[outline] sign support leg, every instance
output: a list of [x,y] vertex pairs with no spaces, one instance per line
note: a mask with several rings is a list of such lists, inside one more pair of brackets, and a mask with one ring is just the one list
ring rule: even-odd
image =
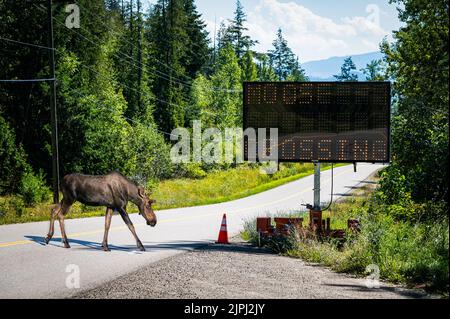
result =
[[310,209],[310,228],[315,231],[320,232],[322,228],[322,212],[320,202],[320,164],[318,161],[314,161],[314,190],[313,188],[314,194],[314,205]]
[[320,204],[320,162],[316,161],[312,162],[314,163],[314,210],[318,211],[321,209]]

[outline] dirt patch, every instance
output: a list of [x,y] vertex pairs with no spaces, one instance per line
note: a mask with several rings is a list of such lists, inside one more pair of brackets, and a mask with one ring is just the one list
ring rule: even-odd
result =
[[419,290],[407,289],[384,283],[377,289],[370,289],[365,286],[365,279],[335,273],[321,266],[306,263],[301,260],[272,254],[268,250],[254,247],[242,242],[235,241],[230,245],[211,245],[153,263],[135,272],[120,277],[96,288],[78,293],[74,298],[198,298],[202,299],[211,298],[247,298],[251,299],[278,298],[284,299],[337,298],[428,298],[427,294]]

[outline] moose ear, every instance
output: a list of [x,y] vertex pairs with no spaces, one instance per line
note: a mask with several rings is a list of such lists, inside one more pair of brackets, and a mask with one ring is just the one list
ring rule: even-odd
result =
[[141,198],[144,198],[145,194],[145,189],[141,186],[139,186],[138,189],[138,193]]

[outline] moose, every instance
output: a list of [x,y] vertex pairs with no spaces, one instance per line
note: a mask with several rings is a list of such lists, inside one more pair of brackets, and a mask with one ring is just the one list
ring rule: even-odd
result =
[[138,237],[134,227],[126,211],[128,200],[133,203],[139,208],[139,214],[143,216],[146,221],[147,225],[154,227],[158,221],[151,205],[156,201],[149,198],[143,187],[137,185],[119,172],[115,171],[105,175],[87,175],[75,173],[66,175],[61,182],[60,187],[63,197],[61,201],[51,211],[49,231],[45,239],[45,243],[48,244],[54,233],[54,226],[55,218],[58,218],[61,230],[62,239],[65,249],[70,247],[65,231],[64,222],[64,217],[69,211],[71,206],[77,201],[87,205],[96,206],[106,206],[105,223],[105,229],[102,247],[104,251],[110,251],[108,244],[108,232],[110,227],[113,210],[117,210],[133,235],[137,243],[137,247],[142,251],[146,250]]

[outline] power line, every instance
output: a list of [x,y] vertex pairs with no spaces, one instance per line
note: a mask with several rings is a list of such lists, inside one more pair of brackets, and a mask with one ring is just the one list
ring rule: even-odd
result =
[[[35,82],[52,81],[56,79],[54,77],[49,79],[40,79],[6,80],[0,80],[0,83],[9,83],[30,82]],[[146,94],[146,97],[168,105],[181,108],[186,111],[189,110],[184,106],[169,102],[150,95]],[[81,63],[81,66],[89,69],[93,72],[102,77],[106,79],[111,80],[111,78],[107,78],[103,75],[96,71],[92,68]],[[135,92],[139,91],[123,83],[119,83],[123,86]],[[79,33],[76,33],[91,43],[97,45],[96,43]],[[128,61],[116,56],[120,60],[129,64],[129,65],[136,66]],[[204,112],[214,116],[215,114],[206,110],[200,110],[200,112]],[[53,50],[58,53],[63,53],[55,48]],[[56,20],[58,23],[60,22]],[[40,9],[42,8],[37,7]]]
[[[143,68],[121,57],[114,53],[112,55],[117,58],[121,61],[124,62],[133,67],[136,68],[143,70],[146,74],[150,73],[164,79],[168,81],[172,81],[170,79],[165,77],[162,75],[158,75],[151,72],[147,70],[141,69]],[[68,29],[70,30],[78,35],[95,46],[100,48],[100,45],[78,32],[73,29]],[[130,60],[136,62],[133,58],[126,54],[120,51],[119,52],[119,53]],[[60,22],[55,18],[52,18],[59,24],[63,26],[65,26],[64,24]],[[166,75],[170,77],[170,76],[159,71],[155,70],[157,72]],[[95,37],[99,40],[100,40],[98,37],[94,36]],[[179,83],[182,84],[183,86],[183,83]],[[190,84],[185,83],[188,85]],[[178,81],[173,81],[176,82]]]
[[[190,110],[184,106],[173,103],[163,100],[160,99],[145,92],[144,91],[145,96],[150,99],[158,101],[165,104],[181,108],[185,110],[185,111]],[[109,81],[114,80],[110,77],[108,77],[100,73],[93,68],[89,66],[83,64],[79,64],[83,67],[90,70],[98,76],[102,77],[104,79]],[[135,92],[139,92],[140,91],[127,85],[123,83],[119,84]],[[205,112],[211,115],[216,115],[206,110],[200,110],[203,111],[207,111]],[[61,53],[61,51],[57,50],[56,51],[57,53]]]
[[321,210],[324,211],[328,210],[331,206],[333,202],[333,198],[334,178],[334,163],[332,163],[331,170],[331,198],[329,203],[327,207]]
[[[187,106],[180,105],[160,99],[144,91],[144,94],[147,98],[158,101],[165,104],[181,108],[185,111],[189,111],[193,109],[191,109],[186,107]],[[100,73],[93,68],[89,66],[83,64],[79,64],[83,67],[90,70],[91,71],[102,78],[109,81],[114,80],[110,77],[108,77]],[[216,114],[208,110],[202,109],[197,110],[213,116],[216,116]],[[131,87],[123,83],[119,84],[135,92],[139,92],[139,90]],[[61,52],[57,50],[56,52]]]
[[[118,32],[109,27],[106,23],[104,23],[102,18],[99,16],[91,12],[81,5],[77,3],[77,5],[78,5],[86,11],[93,17],[95,17],[99,18],[101,23],[111,32],[115,34],[120,35],[121,40],[122,40],[127,43],[134,47],[136,45],[130,41],[126,39],[125,35],[121,34]],[[188,76],[180,73],[176,70],[152,56],[150,56],[151,58],[163,66],[181,75],[190,80],[192,80],[193,79]]]
[[[129,121],[137,124],[142,125],[145,127],[161,133],[168,136],[178,138],[179,136],[180,135],[170,133],[159,129],[153,125],[146,125],[139,121],[131,118],[127,117],[121,113],[120,113],[116,110],[111,108],[100,101],[99,101],[97,97],[91,97],[95,99],[95,103],[97,106],[101,106],[106,110],[110,111],[120,116]],[[70,92],[73,92],[84,98],[89,99],[92,98],[76,89],[70,88],[69,87]],[[205,141],[201,138],[199,139],[197,138],[192,138],[193,141],[201,141],[199,142]]]
[[[138,65],[133,64],[133,66],[147,73],[150,73],[168,81],[172,81],[189,87],[193,87],[192,84],[174,77],[166,73],[162,72],[158,70],[153,70],[156,74],[149,70],[144,70]],[[109,32],[120,35],[123,40],[127,43],[134,47],[135,47],[135,44],[125,39],[125,37],[118,32],[114,30],[105,23],[103,22],[103,18],[91,12],[84,7],[78,4],[81,7],[93,17],[98,18],[101,24],[102,24],[107,28]],[[194,79],[188,76],[183,74],[167,65],[156,58],[150,55],[150,58],[155,61],[167,68],[188,79],[192,81]],[[213,86],[208,90],[213,91],[221,91],[231,93],[241,93],[243,90],[239,90],[227,89]],[[132,57],[120,51],[119,51],[122,55],[126,57],[135,62],[139,62]],[[149,66],[145,62],[144,65]],[[99,37],[94,36],[99,40]],[[84,36],[77,32],[77,33],[84,37]],[[84,30],[86,29],[80,28]],[[72,31],[76,32],[72,29]]]
[[[47,81],[56,80],[53,78],[51,79],[39,79],[17,80],[3,80],[3,82],[20,82]],[[173,103],[162,100],[152,96],[150,98],[160,102],[166,104],[173,106],[182,108],[186,111],[186,107]],[[99,47],[101,46],[90,39],[72,29],[71,30],[77,34],[87,41],[96,46]],[[121,61],[125,62],[132,66],[136,67],[136,65],[128,61],[123,59],[115,54],[112,54],[116,57]],[[120,84],[131,90],[138,91],[122,83]],[[42,11],[44,11],[44,9],[40,7],[35,4],[32,4],[37,8]],[[215,116],[215,114],[210,112],[206,110],[199,110],[210,114]],[[52,18],[58,23],[63,26],[66,26],[60,22],[54,17]],[[123,53],[122,54],[134,61],[134,59]],[[87,66],[81,64],[82,66],[93,70],[93,69]],[[61,52],[53,47],[54,52]],[[12,40],[18,43],[21,41]],[[93,71],[102,76],[99,72]],[[26,45],[26,43],[20,43],[22,44]]]
[[[173,106],[182,108],[186,111],[186,107],[173,103],[165,101],[155,97],[151,96],[151,98],[159,102]],[[72,29],[69,30],[71,30],[84,39],[94,45],[98,47],[100,47],[100,45],[78,32],[77,32]],[[112,54],[121,61],[126,63],[134,67],[140,67],[120,57],[115,54]],[[137,92],[137,90],[130,87],[122,83],[121,84],[129,89],[134,91]],[[58,23],[61,25],[66,26],[60,22],[55,18],[52,18]],[[121,53],[125,56],[134,61],[134,59],[123,53]],[[90,68],[92,71],[93,69],[89,67],[82,64],[81,64],[83,67]],[[216,115],[208,111],[204,110],[203,110],[212,115]],[[56,53],[57,52],[62,52],[60,51],[55,48]],[[36,6],[38,9],[42,9],[37,6],[34,4],[32,5]],[[100,75],[101,74],[95,71],[93,72],[95,72]],[[168,81],[170,79],[164,78]],[[99,41],[98,37],[97,38]]]
[[14,40],[2,37],[0,37],[0,39],[5,41],[17,44],[20,44],[35,47],[43,49],[51,50],[55,50],[53,48],[39,45],[26,42],[18,41],[19,40]]
[[29,82],[40,82],[53,81],[56,79],[54,78],[41,78],[39,79],[0,79],[0,83],[12,83]]
[[[153,129],[155,131],[159,132],[168,136],[178,137],[178,135],[163,131],[152,125],[145,125],[139,121],[135,120],[131,118],[127,117],[121,113],[120,114],[115,110],[107,106],[103,103],[99,101],[95,96],[94,98],[96,102],[95,104],[101,106],[105,109],[123,117],[125,119],[131,122],[145,126],[147,128]],[[80,91],[76,89],[70,88],[69,90],[77,94],[82,97],[89,99],[90,97]]]

